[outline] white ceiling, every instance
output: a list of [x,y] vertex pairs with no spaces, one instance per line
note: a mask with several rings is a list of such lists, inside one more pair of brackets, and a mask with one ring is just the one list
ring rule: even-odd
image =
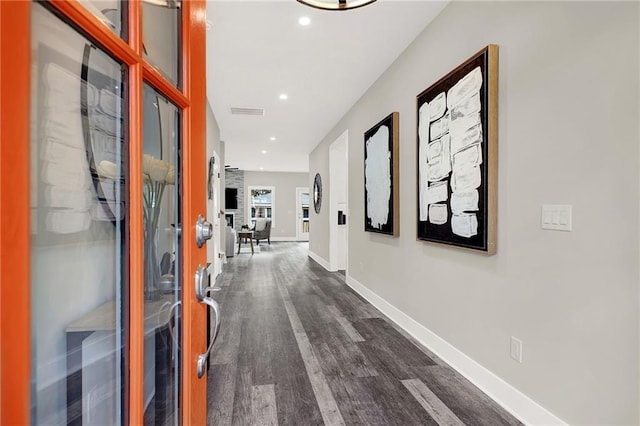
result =
[[[226,144],[226,164],[245,170],[308,172],[308,155],[364,93],[438,13],[445,7],[446,1],[421,1],[379,0],[371,5],[349,11],[323,11],[304,6],[293,0],[267,1],[209,0],[206,16],[210,24],[207,34],[207,96],[220,127],[221,138]],[[230,107],[264,108],[264,116],[231,115]],[[311,24],[303,28],[297,21],[302,15],[311,18]],[[280,93],[288,94],[288,100],[279,100]],[[275,142],[270,141],[271,136],[278,138]]]

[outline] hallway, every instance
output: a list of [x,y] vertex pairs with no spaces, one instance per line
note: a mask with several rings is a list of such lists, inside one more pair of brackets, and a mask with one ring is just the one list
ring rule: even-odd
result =
[[327,271],[308,257],[304,246],[296,243],[275,243],[270,246],[261,245],[262,252],[253,256],[244,254],[231,258],[215,284],[223,289],[215,295],[222,308],[222,328],[210,360],[208,395],[209,425],[268,425],[362,424],[493,425],[514,425],[520,423],[426,349],[418,347],[381,313],[344,284],[344,275]]

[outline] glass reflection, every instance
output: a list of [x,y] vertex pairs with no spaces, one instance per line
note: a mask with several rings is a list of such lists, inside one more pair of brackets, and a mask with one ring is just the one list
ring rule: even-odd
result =
[[144,238],[145,356],[145,424],[169,424],[178,422],[179,377],[181,329],[180,325],[181,309],[181,296],[180,273],[181,261],[179,167],[180,137],[180,110],[146,84],[144,90],[143,128],[144,150],[142,169],[144,174],[143,192]]
[[124,420],[127,310],[123,296],[127,290],[124,272],[126,264],[125,188],[126,152],[123,130],[124,102],[123,75],[126,69],[38,3],[32,3],[31,170],[31,235],[32,420],[34,424],[122,424]]
[[80,0],[84,7],[108,27],[121,37],[126,39],[125,35],[126,21],[126,3],[121,0]]
[[144,57],[152,64],[170,81],[176,86],[180,86],[180,59],[181,1],[175,0],[144,0],[142,4],[143,18],[143,41]]

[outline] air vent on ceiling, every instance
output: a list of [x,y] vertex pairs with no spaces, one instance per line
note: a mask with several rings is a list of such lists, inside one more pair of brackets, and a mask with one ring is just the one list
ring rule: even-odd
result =
[[260,108],[247,108],[235,107],[231,107],[231,113],[234,115],[247,115],[264,116],[264,109]]

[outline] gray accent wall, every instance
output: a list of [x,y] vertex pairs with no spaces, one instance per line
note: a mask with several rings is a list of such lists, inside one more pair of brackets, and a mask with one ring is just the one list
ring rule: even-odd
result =
[[[639,424],[639,390],[639,207],[639,4],[635,2],[452,2],[383,74],[309,156],[309,187],[316,172],[321,172],[324,184],[323,200],[329,200],[328,145],[347,129],[349,133],[349,245],[347,274],[564,421],[573,424]],[[499,44],[499,133],[498,234],[497,254],[492,256],[416,241],[416,95],[489,43]],[[400,111],[400,237],[396,238],[364,232],[363,163],[363,133],[391,111]],[[573,208],[573,232],[540,230],[542,204],[571,204]],[[329,217],[325,202],[320,215],[311,214],[310,252],[329,260]],[[511,335],[523,340],[523,364],[513,361],[508,354]]]
[[[281,172],[266,172],[244,171],[244,197],[243,202],[246,206],[247,188],[250,186],[270,186],[275,187],[275,212],[274,225],[272,226],[271,235],[272,240],[281,240],[296,241],[296,187],[308,187],[308,173]],[[245,210],[245,215],[248,214]]]
[[226,208],[225,213],[234,213],[234,229],[239,230],[242,225],[246,223],[244,219],[244,202],[245,198],[244,171],[240,170],[225,170],[225,188],[235,188],[238,190],[237,195],[238,202],[237,209]]

